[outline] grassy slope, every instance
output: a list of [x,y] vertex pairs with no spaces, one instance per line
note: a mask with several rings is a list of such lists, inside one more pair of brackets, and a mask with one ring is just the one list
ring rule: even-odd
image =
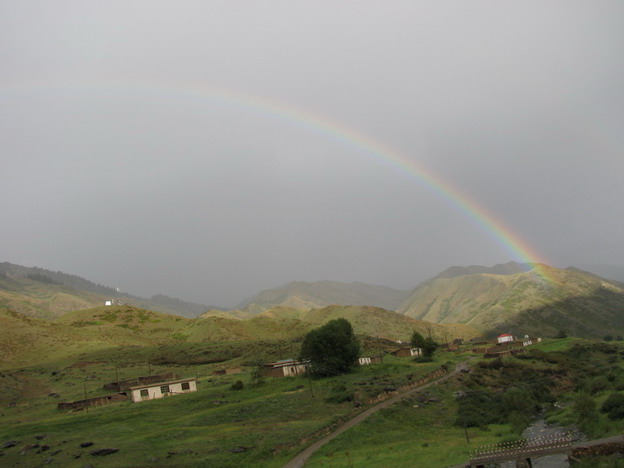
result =
[[59,316],[68,311],[83,309],[100,305],[104,303],[106,297],[97,293],[75,290],[67,286],[52,284],[48,284],[20,277],[4,276],[0,275],[0,306],[34,317],[51,319]]
[[[458,337],[468,338],[477,335],[476,329],[460,325],[438,325],[426,324],[386,310],[368,307],[332,306],[307,313],[281,308],[244,320],[216,316],[198,319],[190,319],[169,315],[129,306],[105,306],[69,312],[52,322],[26,316],[5,310],[0,312],[0,322],[4,333],[0,334],[0,344],[4,348],[0,368],[15,368],[36,360],[52,360],[70,355],[80,349],[87,351],[124,346],[171,346],[182,343],[215,343],[269,341],[283,340],[284,348],[289,349],[291,340],[301,338],[310,330],[338,317],[344,317],[351,321],[357,334],[361,336],[376,336],[394,341],[398,339],[407,340],[414,329],[426,334],[430,328],[432,335],[442,341]],[[297,356],[291,351],[287,357]]]
[[548,268],[548,274],[553,280],[549,283],[529,272],[507,275],[477,274],[437,279],[424,283],[417,288],[398,311],[408,316],[437,323],[465,323],[485,332],[510,331],[519,334],[555,334],[558,329],[572,330],[580,336],[600,337],[615,330],[624,332],[624,290],[598,277],[577,270]]
[[[69,361],[49,363],[21,370],[18,375],[40,385],[41,393],[20,401],[17,406],[4,410],[0,416],[0,441],[19,440],[18,447],[4,450],[3,462],[8,464],[39,465],[53,452],[60,451],[53,456],[55,463],[70,467],[81,467],[91,462],[101,466],[208,466],[233,467],[243,466],[276,467],[281,465],[314,439],[315,435],[341,418],[346,418],[362,409],[354,406],[352,402],[330,403],[326,401],[337,386],[345,385],[355,392],[355,398],[363,402],[378,395],[385,387],[403,385],[432,371],[439,363],[417,364],[408,359],[388,357],[383,365],[367,366],[345,376],[310,382],[306,378],[269,379],[259,387],[249,386],[249,374],[216,377],[210,374],[215,364],[201,364],[190,366],[153,366],[152,371],[175,370],[180,374],[200,376],[199,392],[140,404],[127,402],[76,413],[59,413],[54,407],[58,400],[45,396],[48,391],[61,392],[63,400],[79,399],[87,390],[88,396],[102,395],[101,385],[115,377],[110,351],[87,353],[76,358],[101,363],[83,367],[69,366]],[[79,444],[88,441],[96,442],[93,448],[114,447],[121,449],[118,454],[98,459],[89,455],[90,449],[81,449]],[[45,443],[51,447],[47,453],[37,453],[35,449],[22,456],[18,453],[27,443]],[[120,368],[124,375],[145,375],[145,369],[139,361]],[[231,384],[240,378],[246,386],[242,391],[231,391]],[[35,435],[46,434],[44,441],[36,441]],[[243,453],[231,453],[237,447],[244,447]],[[82,451],[81,459],[73,458]]]

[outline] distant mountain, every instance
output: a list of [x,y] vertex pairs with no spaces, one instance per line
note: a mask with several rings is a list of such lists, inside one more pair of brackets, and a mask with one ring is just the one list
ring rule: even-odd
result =
[[590,272],[599,276],[623,283],[624,283],[624,266],[620,266],[604,264],[578,264],[577,267],[588,272]]
[[562,269],[540,266],[546,278],[534,271],[515,271],[526,269],[522,264],[507,264],[490,268],[482,267],[453,268],[432,279],[424,282],[415,288],[397,311],[411,317],[436,323],[460,323],[470,325],[485,333],[511,332],[515,334],[554,335],[561,329],[578,336],[599,337],[616,334],[624,334],[624,289],[617,283],[574,268]]
[[366,284],[358,282],[346,283],[331,281],[307,282],[292,282],[277,288],[265,290],[241,303],[237,308],[255,314],[259,313],[277,306],[291,307],[295,309],[308,310],[315,308],[321,308],[332,304],[341,305],[365,305],[379,307],[392,310],[396,309],[408,295],[409,291],[402,291],[384,286]]
[[196,317],[210,309],[220,309],[216,307],[192,303],[162,295],[156,295],[149,299],[143,298],[120,292],[113,288],[94,283],[78,276],[36,267],[27,267],[4,262],[0,266],[0,306],[34,317],[51,319],[70,311],[101,306],[108,300],[117,300],[124,303],[164,313],[190,317]]

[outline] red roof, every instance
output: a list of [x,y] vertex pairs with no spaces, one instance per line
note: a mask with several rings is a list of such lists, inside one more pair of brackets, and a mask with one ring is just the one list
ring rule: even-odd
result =
[[502,334],[497,337],[501,338],[500,337],[512,336],[511,334]]

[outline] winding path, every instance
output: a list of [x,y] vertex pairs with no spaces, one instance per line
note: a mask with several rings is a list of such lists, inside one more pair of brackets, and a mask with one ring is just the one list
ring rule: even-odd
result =
[[323,446],[347,430],[365,420],[372,415],[380,410],[388,407],[399,401],[405,397],[411,395],[431,386],[435,385],[450,378],[468,367],[466,361],[457,365],[455,369],[438,379],[414,388],[408,390],[398,395],[392,397],[364,411],[345,423],[330,434],[320,439],[308,447],[287,463],[283,468],[302,468],[310,457]]

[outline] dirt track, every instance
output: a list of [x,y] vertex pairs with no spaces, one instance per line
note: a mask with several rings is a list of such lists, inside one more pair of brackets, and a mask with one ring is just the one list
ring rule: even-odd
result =
[[372,415],[380,410],[388,407],[405,397],[418,392],[426,388],[439,383],[467,368],[467,363],[460,363],[455,369],[436,380],[411,389],[390,398],[370,408],[359,414],[338,428],[332,433],[317,441],[288,462],[283,468],[300,468],[304,466],[306,461],[320,448],[350,428],[360,423]]

